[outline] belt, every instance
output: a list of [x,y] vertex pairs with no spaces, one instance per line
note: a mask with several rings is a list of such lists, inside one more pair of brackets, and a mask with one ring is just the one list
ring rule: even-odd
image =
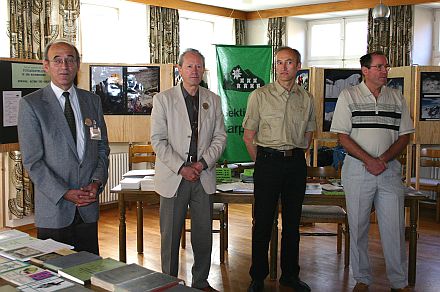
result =
[[290,157],[295,156],[295,152],[297,154],[302,153],[300,154],[304,154],[304,150],[301,148],[295,148],[287,150],[279,150],[267,147],[257,146],[257,151],[261,153],[263,153],[269,156],[278,157]]

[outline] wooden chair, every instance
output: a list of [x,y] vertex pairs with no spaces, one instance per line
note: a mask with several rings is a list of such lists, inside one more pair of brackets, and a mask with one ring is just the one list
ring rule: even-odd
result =
[[[228,214],[228,204],[220,203],[214,203],[213,206],[213,217],[212,215],[213,220],[219,220],[219,229],[214,229],[213,227],[212,233],[219,233],[220,247],[220,263],[223,264],[225,257],[225,253],[228,247],[228,220],[227,222]],[[185,221],[184,226],[182,230],[181,243],[181,247],[184,248],[186,247],[186,232],[191,232],[191,229],[186,227],[186,220]],[[190,208],[189,208],[186,215],[186,219],[190,220],[191,216]]]
[[[430,204],[435,203],[436,215],[436,222],[440,222],[440,179],[436,178],[417,177],[421,175],[416,175],[416,177],[411,177],[411,185],[416,187],[419,190],[427,191],[431,191],[435,193],[435,197],[431,199],[425,201]],[[430,168],[432,174],[432,170],[437,174],[440,169],[440,149],[436,149],[422,148],[420,151],[419,168]]]
[[154,168],[154,165],[156,158],[153,148],[151,144],[134,144],[130,143],[129,146],[129,170],[132,170],[133,164],[136,163],[151,163],[151,168]]
[[[349,267],[349,255],[350,245],[349,226],[346,212],[341,206],[323,206],[303,205],[301,219],[301,223],[337,223],[337,233],[300,233],[303,235],[308,235],[337,236],[337,253],[340,254],[342,249],[342,235],[344,235],[345,242],[344,251],[344,263],[345,267]],[[318,180],[323,181],[333,178],[340,178],[340,172],[331,166],[313,167],[308,165],[307,170],[307,174],[308,178],[314,181]]]

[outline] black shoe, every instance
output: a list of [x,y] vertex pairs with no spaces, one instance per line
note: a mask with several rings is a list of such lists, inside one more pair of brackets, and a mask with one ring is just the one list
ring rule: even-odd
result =
[[247,291],[250,292],[260,292],[264,290],[264,281],[260,280],[252,280],[249,287]]
[[298,278],[294,277],[284,277],[286,278],[281,277],[279,280],[279,281],[281,285],[290,287],[295,289],[296,292],[307,292],[311,291],[311,289],[306,283],[302,281]]

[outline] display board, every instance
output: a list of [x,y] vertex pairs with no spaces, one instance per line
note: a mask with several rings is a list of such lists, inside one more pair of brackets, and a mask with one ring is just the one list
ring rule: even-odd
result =
[[[107,126],[109,142],[150,142],[150,114],[152,105],[152,101],[156,93],[170,88],[174,85],[174,71],[173,64],[92,64],[82,63],[78,75],[78,87],[87,90],[96,91],[98,85],[107,78],[114,79],[107,83],[114,87],[109,91],[113,91],[114,102],[109,104],[105,118]],[[100,81],[100,76],[103,70],[105,78]],[[112,111],[114,105],[121,105],[114,107],[115,111]],[[142,105],[137,106],[135,101]],[[104,97],[108,97],[107,93]],[[94,77],[92,76],[95,70]]]
[[51,81],[43,69],[42,62],[38,61],[19,59],[0,58],[0,70],[2,78],[0,78],[0,87],[2,99],[0,106],[1,119],[0,120],[0,152],[18,150],[17,118],[19,102],[20,98],[47,85]]
[[440,66],[416,66],[414,69],[414,79],[415,83],[414,92],[415,99],[413,108],[415,128],[414,143],[417,144],[427,144],[436,145],[440,144]]
[[312,68],[311,81],[312,79],[310,90],[315,100],[315,109],[317,128],[314,137],[316,139],[336,139],[336,134],[329,132],[332,119],[338,97],[340,93],[344,88],[358,84],[359,84],[361,76],[361,69],[329,68]]

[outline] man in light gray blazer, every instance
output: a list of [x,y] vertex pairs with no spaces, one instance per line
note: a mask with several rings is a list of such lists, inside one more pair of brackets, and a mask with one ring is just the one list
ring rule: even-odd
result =
[[156,95],[153,100],[153,107],[151,119],[151,141],[156,154],[155,191],[161,195],[160,204],[161,256],[163,272],[174,276],[178,276],[179,254],[179,244],[186,213],[189,205],[191,214],[191,241],[194,254],[194,264],[192,270],[192,286],[205,291],[215,291],[209,284],[207,280],[209,273],[211,261],[212,237],[212,194],[216,191],[215,168],[216,163],[225,148],[226,138],[223,115],[219,96],[204,88],[199,86],[204,72],[204,58],[198,50],[188,49],[179,58],[179,72],[183,80],[181,84]]
[[18,131],[20,148],[24,165],[34,185],[35,195],[35,222],[37,229],[37,237],[41,239],[51,238],[74,246],[77,251],[85,250],[99,255],[97,222],[99,215],[98,195],[108,180],[108,161],[109,149],[106,128],[100,98],[96,95],[80,89],[72,84],[80,66],[80,58],[77,48],[63,40],[48,44],[45,50],[43,67],[52,79],[48,86],[26,96],[20,100],[18,119]]

